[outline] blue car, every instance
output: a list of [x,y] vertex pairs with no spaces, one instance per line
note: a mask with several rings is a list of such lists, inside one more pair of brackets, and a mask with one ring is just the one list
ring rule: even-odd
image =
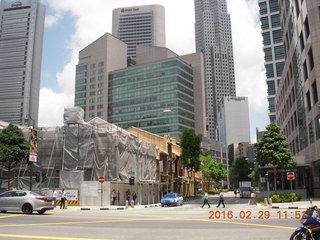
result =
[[161,206],[164,207],[165,205],[168,206],[176,206],[181,205],[182,207],[183,203],[183,197],[178,193],[169,193],[165,195],[161,200]]

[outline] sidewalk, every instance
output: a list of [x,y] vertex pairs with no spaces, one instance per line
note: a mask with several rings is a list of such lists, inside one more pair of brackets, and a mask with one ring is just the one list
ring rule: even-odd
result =
[[272,203],[272,208],[292,209],[307,209],[308,207],[316,205],[320,207],[320,199],[318,198],[314,199],[303,199],[300,201],[295,202],[279,203]]

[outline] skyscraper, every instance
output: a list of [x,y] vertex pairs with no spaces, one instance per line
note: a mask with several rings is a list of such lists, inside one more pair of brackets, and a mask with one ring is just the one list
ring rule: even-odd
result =
[[222,143],[228,146],[233,143],[250,142],[250,127],[249,116],[248,97],[224,97],[219,103],[218,113],[217,120],[218,127],[217,136],[217,140]]
[[206,93],[206,109],[208,121],[208,137],[215,140],[217,108],[219,101],[225,96],[236,96],[233,53],[232,45],[231,26],[230,16],[227,12],[227,7],[226,0],[195,0],[195,24],[196,46],[196,51],[202,51],[204,54]]
[[165,47],[165,11],[163,6],[159,5],[147,5],[145,6],[138,6],[122,8],[118,8],[113,10],[112,30],[112,34],[123,41],[128,44],[128,56],[135,58],[136,56],[136,45],[145,45],[152,46]]
[[[319,149],[320,139],[320,110],[319,105],[320,67],[320,30],[319,26],[320,22],[319,15],[320,3],[318,0],[296,1],[290,1],[280,0],[280,13],[281,25],[283,33],[283,43],[285,51],[285,63],[282,74],[282,78],[279,82],[275,100],[276,106],[276,123],[280,126],[281,131],[284,135],[297,162],[298,166],[310,166],[306,176],[310,176],[310,180],[302,182],[298,180],[298,186],[306,186],[309,191],[313,191],[314,196],[320,196],[320,169],[319,165],[320,153]],[[298,176],[302,176],[298,168]]]
[[45,7],[36,0],[24,0],[13,2],[1,1],[0,4],[0,120],[17,124],[31,126],[36,126],[38,121],[39,98],[40,84],[40,78],[42,51],[42,45],[45,14]]
[[85,112],[85,122],[95,117],[99,117],[105,120],[108,120],[108,99],[109,77],[109,72],[118,69],[125,68],[127,65],[127,45],[122,41],[110,34],[108,32],[87,46],[79,52],[79,61],[76,67],[75,96],[75,105],[83,108]]
[[267,80],[266,78],[268,92],[269,112],[270,121],[272,122],[275,121],[276,116],[275,105],[275,97],[277,90],[277,82],[280,81],[283,68],[284,64],[284,58],[285,56],[283,43],[282,32],[280,21],[279,4],[278,0],[259,0],[260,14],[261,25],[263,40],[263,45],[266,73]]

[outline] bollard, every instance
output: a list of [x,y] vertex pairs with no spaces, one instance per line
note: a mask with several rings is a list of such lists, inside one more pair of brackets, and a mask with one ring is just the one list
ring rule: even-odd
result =
[[272,207],[272,200],[273,199],[269,198],[269,206]]
[[264,206],[267,206],[268,205],[267,198],[264,198]]
[[310,205],[312,205],[312,199],[310,197]]
[[128,200],[126,200],[125,203],[125,207],[128,208]]
[[134,208],[134,200],[131,200],[131,207]]

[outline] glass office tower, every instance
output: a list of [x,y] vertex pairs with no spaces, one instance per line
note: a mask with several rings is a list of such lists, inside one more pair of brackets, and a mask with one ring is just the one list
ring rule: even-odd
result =
[[124,129],[134,126],[159,135],[169,134],[174,138],[179,138],[182,131],[187,128],[195,128],[194,105],[193,78],[193,72],[192,67],[178,58],[170,58],[164,60],[141,65],[111,72],[109,76],[108,113],[108,121],[113,123]]
[[40,81],[43,36],[45,13],[45,7],[36,0],[25,0],[13,2],[1,1],[0,4],[0,120],[26,126],[37,126],[38,120]]

